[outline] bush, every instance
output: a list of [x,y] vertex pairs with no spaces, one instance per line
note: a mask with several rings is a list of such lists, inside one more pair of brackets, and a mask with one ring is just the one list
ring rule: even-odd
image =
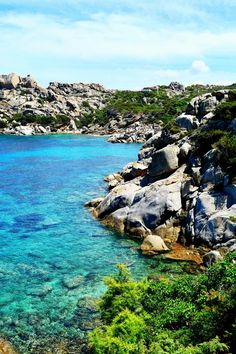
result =
[[195,141],[198,155],[199,154],[203,154],[210,150],[216,142],[218,142],[221,138],[225,136],[226,132],[222,130],[211,130],[207,131],[205,130],[201,130],[203,131],[198,131],[196,136],[195,137]]
[[219,150],[220,154],[220,159],[221,165],[225,168],[230,169],[235,176],[236,166],[236,136],[233,136],[228,133],[222,136],[213,146]]
[[9,121],[11,122],[14,121],[24,124],[34,123],[42,125],[54,125],[52,124],[61,125],[65,125],[69,124],[70,120],[68,116],[60,114],[55,116],[56,117],[50,116],[31,114],[27,114],[17,113],[19,114],[14,114]]
[[216,108],[215,118],[213,119],[220,120],[230,121],[233,120],[235,117],[236,119],[236,101],[234,100],[232,101],[230,101],[222,103]]
[[137,281],[131,279],[126,268],[120,266],[118,276],[106,278],[107,290],[100,303],[100,310],[104,325],[93,330],[90,334],[89,339],[91,352],[97,354],[114,354],[136,353],[163,354],[167,353],[174,354],[203,354],[232,353],[236,351],[236,324],[235,320],[236,310],[236,290],[235,286],[236,280],[236,252],[226,256],[225,260],[215,264],[204,273],[197,276],[187,275],[173,279],[159,279],[159,281],[148,279]]
[[6,128],[8,124],[7,119],[0,119],[0,127],[1,129]]

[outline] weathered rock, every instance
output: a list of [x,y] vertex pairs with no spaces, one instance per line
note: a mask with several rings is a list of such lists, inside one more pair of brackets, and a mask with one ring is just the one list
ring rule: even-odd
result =
[[170,252],[168,252],[165,256],[165,258],[169,260],[176,261],[193,262],[197,264],[198,266],[202,264],[202,259],[197,249],[190,249],[185,247],[178,243],[174,243]]
[[92,207],[96,208],[104,199],[104,197],[99,197],[95,198],[89,201],[84,204],[86,208],[87,207]]
[[21,86],[28,88],[36,88],[38,86],[37,83],[31,75],[27,75],[27,77],[22,79],[21,80]]
[[121,174],[125,181],[128,181],[133,179],[137,177],[144,176],[147,174],[147,166],[139,162],[129,163],[124,169]]
[[189,155],[192,149],[191,143],[190,145],[188,142],[184,142],[184,143],[180,145],[180,150],[179,155],[180,159],[185,160],[186,160],[186,159]]
[[127,217],[129,211],[129,207],[125,207],[117,210],[112,213],[104,218],[103,221],[103,223],[122,233],[125,231],[125,225]]
[[184,167],[181,167],[180,169],[166,179],[161,180],[154,183],[149,186],[143,188],[138,192],[136,194],[129,211],[127,219],[127,231],[131,232],[133,228],[145,226],[148,229],[152,230],[176,214],[182,208],[181,197],[181,183],[183,176]]
[[110,190],[114,188],[119,185],[119,181],[115,179],[114,179],[108,183],[108,189]]
[[202,179],[202,183],[210,183],[216,186],[218,186],[224,182],[224,174],[220,166],[215,167],[214,165],[210,165],[204,173]]
[[215,251],[213,250],[209,252],[203,256],[203,262],[206,267],[209,267],[214,263],[218,261],[222,260],[223,257],[221,255],[219,251]]
[[13,73],[12,74],[6,75],[0,75],[0,89],[13,89],[17,87],[17,86],[20,82],[20,78],[17,74]]
[[227,208],[227,195],[221,193],[213,192],[206,192],[208,191],[201,193],[197,199],[195,210],[195,219],[194,223],[195,231],[195,237],[198,242],[203,242],[211,246],[216,245],[214,244],[224,243],[233,238],[235,238],[236,232],[236,203],[229,208]]
[[19,126],[14,129],[18,132],[18,134],[27,136],[32,135],[34,131],[33,127],[27,126]]
[[207,98],[205,100],[201,100],[199,104],[199,106],[198,113],[200,117],[202,117],[206,115],[208,113],[213,111],[219,102],[217,100],[215,96]]
[[132,183],[128,183],[126,184],[117,186],[107,195],[101,203],[97,206],[96,211],[97,216],[101,218],[109,214],[110,214],[116,210],[132,204],[136,191],[140,189],[136,184]]
[[191,130],[197,128],[200,124],[198,120],[195,116],[183,113],[181,115],[176,118],[176,122],[179,127],[187,130]]
[[180,150],[178,146],[174,145],[169,145],[164,148],[156,152],[152,155],[152,161],[149,167],[149,174],[152,176],[160,176],[166,174],[168,174],[174,171],[178,168],[178,162],[179,164],[178,155]]
[[156,235],[148,235],[144,240],[140,248],[144,254],[148,254],[159,253],[165,252],[169,250],[165,243],[161,237]]
[[152,155],[154,149],[152,148],[154,147],[149,147],[141,149],[138,155],[138,159],[139,161],[145,159],[150,158]]
[[179,232],[180,234],[181,229],[179,225],[175,225],[174,220],[169,219],[166,223],[159,226],[155,229],[152,232],[153,235],[159,235],[163,240],[167,240],[172,243],[177,241],[179,237]]

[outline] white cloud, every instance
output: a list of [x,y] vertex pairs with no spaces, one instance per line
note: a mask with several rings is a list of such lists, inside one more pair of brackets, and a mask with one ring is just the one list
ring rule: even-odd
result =
[[208,65],[202,60],[195,60],[192,62],[191,69],[192,73],[198,74],[207,73],[210,69]]
[[223,50],[228,53],[232,53],[236,54],[236,31],[228,32],[219,34],[207,32],[199,32],[165,28],[157,28],[154,30],[147,29],[144,22],[139,18],[127,15],[125,16],[113,14],[109,15],[98,14],[93,16],[88,20],[69,22],[54,17],[42,15],[29,15],[9,14],[0,17],[1,33],[1,46],[11,51],[19,54],[26,53],[32,56],[41,54],[71,58],[79,58],[91,60],[97,59],[120,58],[143,59],[163,59],[173,57],[194,57],[201,56],[206,53],[212,53]]
[[[127,86],[135,82],[135,86],[145,86],[149,81],[156,81],[172,80],[187,81],[187,77],[196,82],[196,74],[202,82],[213,77],[212,71],[204,61],[196,58],[205,58],[223,55],[227,58],[236,55],[236,29],[219,32],[214,32],[185,28],[177,25],[167,26],[157,23],[155,27],[148,25],[146,16],[115,14],[94,14],[85,20],[71,20],[43,14],[31,14],[8,13],[0,15],[1,36],[0,41],[1,49],[0,64],[1,70],[25,72],[30,72],[40,79],[47,80],[70,80],[79,74],[85,77],[82,67],[86,62],[87,77],[86,81],[91,80],[90,72],[94,74],[94,81],[102,81],[110,86],[113,79],[121,83],[122,77]],[[161,69],[157,70],[153,69],[146,72],[142,69],[150,63]],[[181,63],[187,67],[180,70],[176,69],[177,63]],[[140,69],[131,70],[134,63],[140,63]],[[122,66],[127,69],[126,75],[131,77],[124,77],[125,70],[119,70]],[[135,74],[142,78],[143,84],[135,78]],[[103,69],[99,69],[99,65],[103,65]],[[113,87],[117,86],[114,80]]]

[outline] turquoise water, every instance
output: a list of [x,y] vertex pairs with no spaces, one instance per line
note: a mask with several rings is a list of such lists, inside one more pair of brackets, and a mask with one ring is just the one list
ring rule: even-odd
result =
[[[83,207],[84,202],[96,196],[105,194],[106,185],[103,181],[104,176],[119,169],[130,161],[135,160],[140,146],[136,144],[109,144],[102,138],[66,135],[26,137],[0,136],[0,333],[8,337],[17,347],[21,353],[38,352],[33,346],[48,345],[55,340],[73,340],[83,335],[84,329],[80,322],[80,311],[83,303],[87,298],[100,296],[104,291],[103,276],[116,272],[116,263],[126,263],[137,277],[148,271],[153,262],[140,256],[136,243],[118,235],[107,229],[91,217],[90,212]],[[40,353],[46,353],[46,349],[41,349]]]

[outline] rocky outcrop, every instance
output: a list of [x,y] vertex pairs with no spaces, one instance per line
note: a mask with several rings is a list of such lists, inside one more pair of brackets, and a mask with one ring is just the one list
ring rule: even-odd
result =
[[20,77],[18,74],[0,75],[0,132],[7,134],[27,135],[40,134],[47,134],[53,132],[80,132],[81,123],[80,122],[81,118],[88,114],[92,114],[95,110],[104,108],[108,99],[112,96],[113,91],[104,89],[101,85],[95,84],[69,84],[51,83],[47,89],[40,87],[30,74],[26,77]]
[[176,124],[181,128],[188,130],[194,129],[206,123],[213,118],[215,109],[219,103],[225,102],[228,98],[228,94],[229,90],[222,90],[211,93],[208,93],[201,96],[196,97],[190,101],[185,112],[178,116],[176,120]]
[[[164,251],[168,251],[167,257],[171,259],[182,259],[201,263],[201,257],[207,250],[213,250],[204,257],[204,264],[207,266],[221,258],[227,252],[236,250],[236,199],[235,170],[230,169],[230,173],[222,162],[220,157],[224,153],[206,141],[204,146],[199,145],[198,135],[216,128],[215,109],[219,103],[227,100],[228,91],[217,91],[217,92],[200,96],[192,100],[184,113],[177,117],[176,122],[181,129],[174,133],[164,128],[147,139],[138,155],[138,162],[132,162],[116,175],[120,177],[116,179],[113,174],[107,178],[111,191],[105,198],[94,210],[95,215],[104,223],[122,232],[128,233],[131,237],[143,240],[141,250],[146,254],[154,254]],[[226,130],[230,134],[235,135],[233,122],[229,120],[223,122],[224,129],[221,134]],[[185,253],[183,248],[176,247],[177,241],[189,247]],[[198,252],[193,249],[200,246],[205,246]],[[215,132],[219,135],[219,129]]]
[[15,89],[18,85],[20,82],[20,78],[17,74],[13,73],[12,74],[6,75],[0,75],[0,89]]

